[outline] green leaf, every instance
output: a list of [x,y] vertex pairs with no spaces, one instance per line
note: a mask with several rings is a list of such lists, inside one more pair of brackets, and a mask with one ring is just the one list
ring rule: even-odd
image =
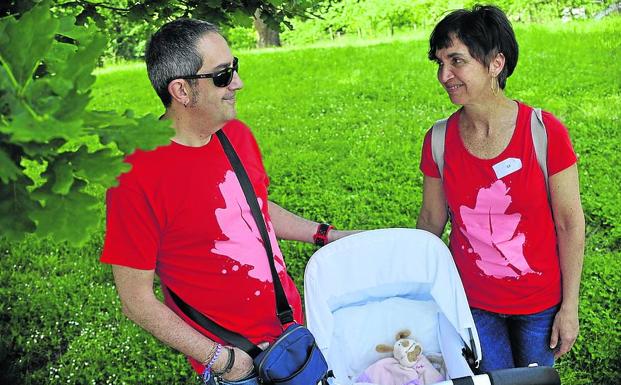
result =
[[[87,26],[76,26],[74,17],[53,17],[48,0],[17,19],[11,15],[0,19],[0,195],[0,235],[8,234],[16,239],[28,231],[40,236],[52,235],[56,240],[67,240],[75,244],[85,240],[90,229],[98,224],[101,212],[98,200],[88,194],[102,194],[102,188],[114,185],[119,174],[131,167],[123,162],[124,155],[132,152],[138,147],[148,149],[168,143],[173,134],[169,121],[160,121],[152,114],[138,119],[130,110],[121,116],[114,112],[86,112],[95,78],[93,72],[108,42],[90,21],[102,22],[97,8],[93,6],[84,16],[90,18]],[[133,8],[134,13],[146,15],[168,6],[165,0],[149,0],[148,4],[140,4]],[[13,147],[21,156],[22,164],[14,164]]]
[[234,25],[250,28],[253,27],[253,18],[248,14],[240,10],[236,10],[228,15],[231,24]]
[[148,12],[146,8],[143,4],[139,3],[134,4],[136,5],[131,6],[128,13],[128,17],[130,21],[139,21],[147,18],[148,14]]
[[37,115],[43,115],[46,113],[53,113],[63,107],[63,98],[58,96],[68,93],[72,86],[71,82],[67,81],[64,89],[58,88],[58,92],[57,92],[51,88],[49,79],[47,77],[44,79],[38,79],[32,82],[26,91],[27,106],[23,102],[19,102],[18,109],[14,110],[14,114],[25,113],[32,115],[26,108],[27,107],[35,111]]
[[61,97],[67,94],[73,87],[72,77],[68,78],[63,77],[64,71],[66,64],[71,56],[77,51],[77,47],[70,44],[58,43],[53,45],[46,59],[46,63],[48,67],[48,71],[52,74],[49,79],[45,78],[35,81],[35,83],[49,84],[55,95]]
[[71,162],[74,167],[76,176],[91,183],[97,183],[106,188],[116,185],[118,181],[117,176],[122,173],[130,170],[130,165],[124,162],[124,157],[118,154],[114,154],[112,150],[108,149],[103,149],[90,154],[84,146],[71,156]]
[[36,190],[32,193],[32,196],[43,201],[45,205],[30,213],[30,218],[36,222],[37,226],[36,234],[40,236],[52,236],[55,241],[68,241],[74,245],[81,245],[87,241],[92,230],[97,226],[99,218],[97,206],[98,200],[90,195],[80,191],[85,184],[77,180],[71,188],[70,192],[65,195],[59,195],[47,190],[47,186]]
[[80,35],[81,37],[80,31],[81,31],[80,27],[75,25],[75,18],[72,16],[66,15],[68,16],[62,16],[58,18],[59,24],[58,30],[58,34],[68,37],[75,40],[80,40]]
[[273,6],[277,7],[283,5],[283,3],[287,0],[269,0],[267,1],[273,5]]
[[5,184],[9,183],[9,181],[15,181],[21,173],[21,171],[15,164],[6,152],[2,149],[0,149],[0,180]]
[[26,188],[31,182],[25,177],[24,177],[8,184],[0,184],[0,234],[14,240],[19,240],[23,238],[24,234],[35,231],[35,223],[29,218],[29,214],[41,205],[31,199]]
[[98,62],[100,54],[105,48],[107,44],[107,39],[92,26],[88,28],[83,29],[89,39],[81,38],[79,41],[78,50],[72,54],[63,69],[59,74],[63,77],[74,80],[77,90],[84,91],[88,89],[93,85],[95,78],[92,73]]
[[83,112],[90,101],[90,92],[85,94],[80,94],[73,89],[62,101],[61,107],[53,113],[54,118],[62,122],[66,122],[74,120],[78,120]]
[[111,112],[91,112],[85,115],[86,120],[85,125],[91,127],[94,132],[101,138],[103,144],[114,142],[121,151],[126,154],[131,154],[138,148],[149,150],[169,143],[174,133],[171,127],[171,121],[167,120],[160,120],[151,114],[146,115],[139,119],[131,118],[133,111],[127,110],[123,116],[119,116],[115,113]]
[[67,140],[72,137],[83,135],[85,131],[81,120],[67,121],[61,121],[50,118],[40,120],[33,117],[26,113],[21,113],[14,118],[7,126],[0,126],[0,132],[11,135],[12,142],[31,142],[46,143],[52,139],[57,138],[62,138]]
[[73,169],[66,159],[61,159],[55,161],[52,165],[48,166],[48,170],[51,166],[54,177],[53,180],[52,190],[55,194],[64,195],[68,194],[74,182]]
[[105,20],[101,14],[96,10],[95,11],[92,15],[91,15],[96,25],[99,29],[101,29],[105,28],[106,24],[105,25]]
[[205,2],[208,7],[216,9],[221,7],[222,5],[222,0],[208,0]]
[[40,163],[46,159],[53,158],[58,156],[58,151],[67,141],[63,139],[57,138],[53,139],[46,143],[29,142],[25,143],[19,143],[23,150],[25,155],[29,158],[36,161]]
[[45,2],[26,13],[17,21],[12,17],[0,19],[0,24],[4,24],[2,36],[0,40],[0,60],[7,71],[17,83],[20,88],[24,88],[31,79],[35,70],[52,45],[59,24],[58,20],[52,18],[49,8],[49,3]]
[[23,168],[23,174],[29,178],[33,183],[27,188],[31,191],[35,188],[42,186],[48,179],[42,174],[47,170],[48,162],[46,161],[35,161],[30,159],[26,157],[22,157],[20,164]]

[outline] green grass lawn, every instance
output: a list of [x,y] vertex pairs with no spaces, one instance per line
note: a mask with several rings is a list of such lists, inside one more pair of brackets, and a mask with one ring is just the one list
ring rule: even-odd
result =
[[[418,169],[423,135],[433,122],[455,110],[435,78],[435,65],[426,59],[427,41],[413,39],[375,44],[240,52],[240,73],[246,87],[238,93],[238,116],[252,127],[261,147],[271,182],[271,199],[304,217],[333,223],[339,228],[413,227],[420,206],[422,176]],[[520,61],[507,86],[508,96],[551,111],[568,126],[579,160],[583,202],[587,220],[587,248],[581,296],[581,334],[574,349],[557,364],[565,384],[621,384],[621,292],[621,225],[620,156],[621,138],[621,20],[617,18],[604,21],[542,26],[518,26],[516,31],[520,47]],[[182,356],[163,346],[122,316],[109,268],[98,263],[103,229],[84,248],[74,249],[48,241],[29,240],[19,243],[0,243],[0,384],[156,384],[197,383]],[[129,108],[140,114],[163,112],[141,64],[109,67],[98,72],[91,108],[123,111]],[[308,245],[285,242],[281,243],[290,270],[301,290],[304,265],[314,249]]]

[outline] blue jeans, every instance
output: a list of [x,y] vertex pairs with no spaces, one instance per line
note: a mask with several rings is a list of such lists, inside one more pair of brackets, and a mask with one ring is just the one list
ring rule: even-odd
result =
[[516,367],[525,367],[532,363],[536,363],[540,366],[554,366],[554,352],[549,346],[553,321],[559,307],[558,305],[538,313],[525,315],[510,315],[494,313],[475,308],[471,309],[481,344],[482,356],[480,368],[483,372]]

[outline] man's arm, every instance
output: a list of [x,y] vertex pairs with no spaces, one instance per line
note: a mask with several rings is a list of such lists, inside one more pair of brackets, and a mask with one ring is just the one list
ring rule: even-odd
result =
[[558,358],[569,351],[576,340],[579,330],[578,309],[580,284],[584,253],[585,235],[585,221],[580,199],[578,173],[576,164],[554,175],[549,178],[550,197],[557,237],[562,284],[562,299],[561,306],[554,320],[550,343],[550,348],[558,348],[554,356]]
[[[204,362],[213,355],[216,343],[195,330],[179,317],[170,309],[156,298],[153,290],[154,270],[142,270],[116,265],[112,266],[116,287],[121,301],[123,313],[130,319],[164,343],[186,355],[192,357],[200,362]],[[231,380],[241,379],[253,369],[252,359],[244,352],[235,347],[235,364],[230,372],[222,377]],[[227,363],[228,357],[228,352],[222,352],[212,367],[215,371],[221,371]]]
[[428,231],[440,237],[443,232],[448,219],[447,206],[441,179],[427,176],[424,176],[423,189],[423,198],[422,205],[417,222],[416,228]]
[[[276,235],[280,239],[293,240],[310,243],[313,243],[313,235],[316,233],[319,223],[308,220],[294,214],[283,208],[272,201],[268,201],[268,208],[271,219]],[[328,233],[328,243],[354,233],[361,232],[358,230],[351,230],[347,231],[339,230],[333,230]]]

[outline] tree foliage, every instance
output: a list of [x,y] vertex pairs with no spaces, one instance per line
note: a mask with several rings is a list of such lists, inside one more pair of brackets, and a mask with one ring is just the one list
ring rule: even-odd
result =
[[524,22],[542,22],[561,18],[577,10],[578,15],[583,13],[585,17],[591,17],[619,0],[559,0],[555,1],[535,0],[498,0],[490,1],[470,0],[450,0],[446,1],[426,0],[324,0],[315,5],[315,13],[320,17],[303,20],[293,19],[294,30],[285,32],[281,37],[285,44],[309,43],[329,37],[333,38],[344,35],[356,35],[360,37],[369,37],[386,36],[399,30],[408,31],[421,28],[430,29],[449,11],[461,8],[469,8],[478,3],[490,3],[498,6],[507,14],[510,20]]
[[[198,17],[226,25],[252,25],[252,17],[258,9],[264,22],[274,28],[295,15],[302,15],[310,0],[215,0],[203,1],[195,0],[173,1],[151,0],[134,1],[118,0],[98,3],[84,0],[66,1],[47,1],[28,0],[3,2],[0,8],[0,100],[0,234],[16,240],[28,232],[81,244],[100,220],[100,193],[114,184],[119,173],[128,170],[123,158],[138,147],[151,148],[165,142],[170,134],[168,123],[160,122],[153,116],[136,118],[130,110],[121,116],[113,112],[87,110],[94,78],[92,72],[109,43],[106,36],[117,36],[112,47],[126,49],[112,54],[127,57],[140,56],[147,36],[160,25],[175,17]],[[122,40],[128,33],[134,37],[131,41]]]
[[204,19],[219,24],[252,26],[252,18],[258,10],[264,22],[275,29],[280,28],[280,24],[290,25],[286,19],[296,16],[303,16],[308,8],[315,2],[311,0],[184,0],[142,0],[136,1],[118,0],[114,2],[99,3],[86,0],[77,0],[65,2],[58,1],[58,5],[66,8],[77,7],[82,9],[77,18],[79,22],[88,18],[98,21],[115,13],[120,14],[134,21],[141,20],[149,22],[156,20],[166,20],[172,17],[192,17]]
[[65,1],[56,0],[58,12],[73,13],[78,24],[93,22],[97,24],[101,30],[107,33],[111,41],[105,55],[109,57],[131,59],[143,56],[145,40],[164,23],[178,17],[191,17],[209,21],[220,26],[225,34],[232,27],[253,27],[253,21],[258,18],[269,30],[277,34],[283,25],[292,28],[289,19],[296,17],[306,18],[309,11],[316,2],[311,0],[185,0],[181,1],[147,0],[132,1],[124,0],[116,0],[100,3],[84,0]]
[[13,239],[19,239],[27,232],[79,244],[85,241],[100,219],[100,191],[115,184],[117,174],[129,169],[123,161],[124,156],[139,147],[150,148],[165,142],[170,135],[169,123],[159,121],[153,116],[136,118],[130,110],[123,115],[112,112],[86,110],[95,78],[92,73],[106,44],[105,38],[92,26],[76,26],[72,16],[57,17],[50,14],[50,2],[43,2],[17,18],[14,14],[0,20],[0,233]]

